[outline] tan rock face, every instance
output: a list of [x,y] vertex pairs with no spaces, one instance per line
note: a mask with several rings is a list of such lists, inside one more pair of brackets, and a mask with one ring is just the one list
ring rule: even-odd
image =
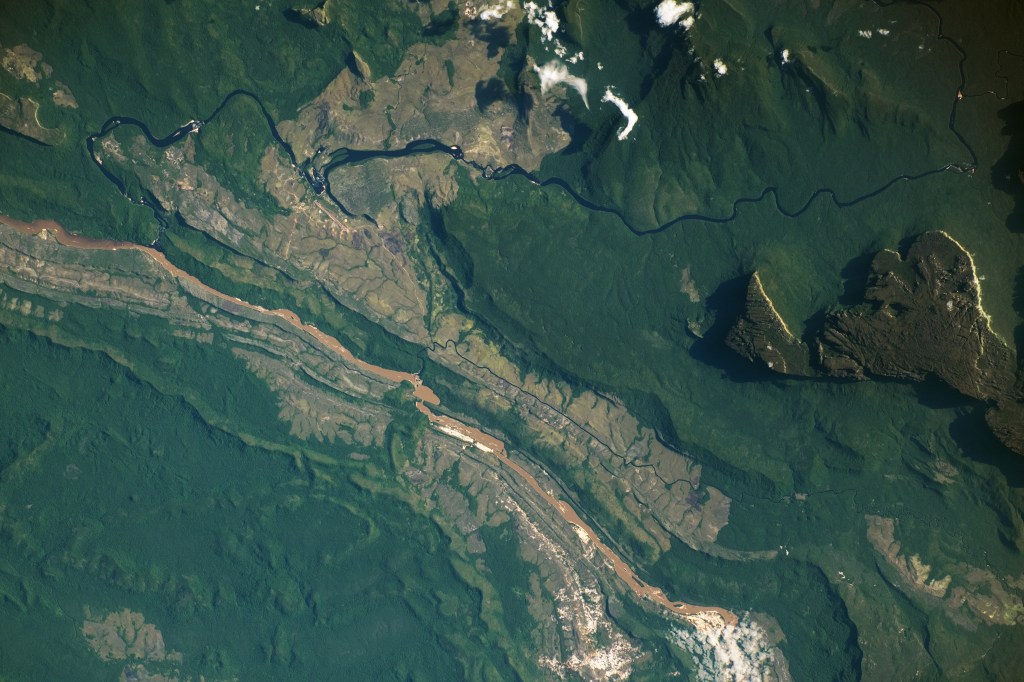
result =
[[172,660],[180,661],[182,655],[173,651],[167,651],[161,632],[153,625],[145,622],[143,614],[125,609],[119,612],[112,612],[101,618],[88,616],[82,626],[82,633],[90,647],[104,660],[123,660],[134,659],[156,661]]
[[0,62],[0,66],[14,77],[20,80],[25,80],[31,83],[35,83],[52,74],[52,66],[42,61],[43,55],[27,45],[23,44],[10,48],[4,48]]
[[876,256],[871,266],[865,298],[867,304],[830,316],[819,345],[822,366],[829,374],[862,378],[865,374],[916,380],[933,374],[965,395],[984,400],[1000,397],[1012,389],[1015,371],[1015,354],[992,330],[988,317],[981,305],[981,291],[973,261],[968,251],[947,233],[939,231],[922,234],[914,241],[903,258],[896,251],[884,250]]
[[65,140],[65,132],[61,129],[44,126],[39,119],[40,105],[45,109],[44,120],[50,121],[55,110],[47,107],[77,108],[77,101],[68,87],[61,82],[52,80],[53,68],[43,60],[43,55],[27,45],[23,44],[12,47],[0,47],[0,67],[16,79],[32,85],[35,91],[19,96],[13,96],[0,92],[0,125],[8,129],[47,145],[57,145]]
[[910,553],[902,547],[896,535],[899,525],[897,520],[873,515],[866,515],[868,540],[902,580],[901,588],[912,597],[932,598],[931,604],[941,606],[958,625],[973,630],[978,624],[1013,625],[1024,621],[1024,603],[1021,592],[1024,576],[1017,577],[1011,576],[1001,577],[989,570],[963,563],[957,563],[948,567],[951,572],[943,577],[933,577],[933,568],[919,555]]
[[0,92],[0,125],[44,144],[51,145],[59,144],[64,138],[64,134],[61,130],[44,127],[38,120],[39,103],[29,97],[21,97],[13,99]]
[[367,70],[355,62],[342,72],[317,99],[304,107],[295,121],[281,123],[279,129],[300,159],[315,159],[318,148],[398,149],[415,140],[434,139],[463,148],[467,158],[492,168],[514,164],[536,170],[544,156],[559,151],[570,142],[554,113],[558,102],[544,98],[528,84],[526,99],[512,97],[498,75],[502,51],[489,49],[487,41],[474,39],[469,28],[461,27],[459,38],[440,45],[418,45],[411,48],[395,76],[371,81]]
[[1024,406],[1015,352],[994,332],[983,307],[981,287],[971,254],[947,232],[933,230],[916,237],[904,256],[889,249],[879,252],[872,262],[863,304],[829,315],[817,342],[817,368],[807,363],[808,348],[792,336],[768,298],[757,274],[751,277],[744,313],[729,332],[725,343],[751,361],[758,360],[782,374],[864,380],[873,376],[918,381],[934,376],[964,395],[990,404],[986,419],[999,440],[1015,451],[1024,455]]
[[759,275],[756,271],[749,280],[744,312],[729,331],[725,343],[733,350],[752,361],[759,361],[771,370],[784,374],[804,376],[812,375],[807,347],[792,334],[765,291]]

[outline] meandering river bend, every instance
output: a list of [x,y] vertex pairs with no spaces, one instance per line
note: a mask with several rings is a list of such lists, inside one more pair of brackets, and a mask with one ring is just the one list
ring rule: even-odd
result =
[[145,254],[177,280],[185,282],[211,296],[262,315],[273,315],[300,332],[311,337],[345,361],[365,372],[390,382],[398,383],[407,382],[413,385],[417,408],[435,428],[488,454],[493,455],[500,464],[511,471],[546,502],[609,562],[618,578],[639,598],[653,603],[700,626],[736,625],[738,618],[734,613],[720,607],[705,607],[669,599],[664,591],[645,582],[593,529],[570,504],[544,489],[531,473],[509,457],[504,443],[497,438],[447,415],[437,413],[431,407],[440,407],[440,399],[430,387],[424,384],[418,375],[377,366],[357,358],[335,338],[302,321],[294,311],[284,309],[270,310],[213,289],[169,261],[164,254],[151,247],[131,243],[87,238],[69,233],[56,222],[41,220],[29,223],[0,215],[0,226],[15,230],[23,234],[54,239],[63,246],[74,249],[104,251],[132,250]]

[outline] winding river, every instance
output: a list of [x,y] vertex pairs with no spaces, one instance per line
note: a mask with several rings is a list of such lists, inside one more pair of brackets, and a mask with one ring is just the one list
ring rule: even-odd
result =
[[223,293],[205,284],[169,261],[164,254],[152,247],[128,242],[94,239],[71,234],[55,222],[42,220],[30,223],[0,215],[0,225],[27,235],[54,239],[60,244],[71,249],[102,251],[132,250],[145,254],[177,280],[184,282],[212,297],[262,315],[272,315],[301,333],[311,337],[345,361],[356,366],[359,370],[393,383],[407,382],[413,385],[417,408],[436,429],[494,457],[504,467],[511,471],[556,511],[560,517],[573,526],[584,542],[594,547],[609,563],[620,580],[641,599],[655,604],[700,626],[717,627],[737,624],[737,615],[720,607],[705,607],[669,599],[664,591],[645,582],[593,529],[570,504],[544,489],[533,475],[509,456],[504,443],[497,438],[447,415],[439,414],[431,408],[440,406],[440,400],[434,391],[423,383],[419,375],[390,369],[371,364],[356,357],[335,338],[302,321],[295,312],[285,309],[270,310]]
[[[276,143],[287,155],[303,182],[319,195],[324,195],[349,217],[353,215],[331,191],[330,173],[337,168],[375,158],[390,158],[424,154],[445,154],[479,172],[484,179],[498,181],[517,176],[537,186],[557,186],[584,209],[614,215],[625,227],[638,236],[654,234],[685,222],[698,221],[723,224],[735,220],[741,207],[771,197],[779,213],[794,218],[806,212],[819,197],[825,196],[841,209],[875,197],[902,181],[914,181],[949,171],[968,173],[975,171],[978,156],[956,128],[957,105],[967,83],[963,65],[967,55],[954,40],[943,34],[942,17],[928,4],[916,2],[933,12],[938,20],[937,38],[951,44],[961,56],[958,66],[960,79],[951,107],[948,126],[972,158],[969,163],[953,163],[916,174],[899,174],[880,183],[875,189],[848,199],[841,199],[833,188],[814,189],[799,207],[788,209],[781,204],[778,186],[767,186],[758,195],[736,198],[726,215],[684,214],[648,230],[632,224],[618,208],[593,203],[560,177],[541,178],[515,164],[496,168],[468,159],[461,148],[432,139],[414,140],[401,149],[384,150],[320,149],[316,156],[327,153],[327,162],[318,168],[313,158],[299,163],[290,144],[280,135],[275,121],[258,95],[241,89],[230,92],[206,120],[193,120],[164,137],[155,137],[143,121],[119,115],[108,119],[98,132],[86,138],[86,147],[96,167],[132,202],[149,207],[162,228],[167,226],[165,210],[153,196],[131,197],[124,182],[104,166],[94,151],[96,143],[123,125],[138,128],[152,145],[163,148],[199,131],[237,97],[249,98],[258,106]],[[663,591],[644,582],[633,569],[591,528],[569,504],[543,488],[533,475],[509,457],[504,443],[493,436],[432,409],[440,406],[440,399],[417,375],[373,365],[356,357],[336,339],[303,322],[292,310],[268,310],[212,289],[170,262],[158,249],[159,238],[150,246],[85,238],[70,234],[50,220],[27,223],[0,216],[0,223],[25,234],[53,236],[58,242],[70,248],[114,251],[127,248],[146,254],[178,280],[185,281],[210,295],[262,314],[272,314],[297,330],[312,337],[341,358],[368,373],[393,383],[411,382],[417,407],[437,429],[490,455],[529,486],[610,563],[618,577],[639,597],[694,622],[710,625],[735,624],[738,618],[732,612],[716,607],[703,607],[670,600]],[[881,6],[892,4],[875,0]]]
[[[375,158],[393,158],[424,154],[445,154],[479,172],[484,179],[498,181],[518,176],[539,187],[556,186],[586,210],[613,215],[636,236],[653,235],[687,222],[722,224],[733,222],[744,205],[756,204],[770,197],[781,214],[792,219],[807,212],[819,197],[828,197],[838,209],[850,207],[880,195],[899,183],[916,181],[947,172],[972,173],[977,169],[977,153],[956,127],[957,110],[968,82],[964,68],[966,53],[958,43],[943,32],[943,18],[933,7],[919,0],[909,0],[933,13],[938,23],[936,38],[951,45],[960,56],[958,63],[959,80],[953,89],[947,127],[970,157],[968,162],[953,162],[917,173],[893,175],[867,192],[844,199],[831,187],[821,187],[811,191],[802,204],[789,209],[781,203],[779,186],[769,185],[757,194],[734,199],[729,212],[723,215],[687,213],[650,228],[643,228],[631,223],[623,212],[614,206],[598,204],[586,198],[567,181],[557,176],[542,178],[516,164],[493,168],[466,157],[461,147],[430,138],[413,140],[400,149],[362,150],[342,148],[331,151],[322,148],[310,159],[299,162],[292,147],[279,133],[276,122],[258,95],[241,88],[228,93],[206,120],[193,119],[163,138],[155,137],[144,122],[127,116],[114,116],[107,120],[98,132],[86,137],[86,145],[93,162],[121,193],[135,203],[150,207],[161,226],[167,226],[162,208],[153,196],[138,198],[130,196],[123,181],[103,166],[95,151],[95,144],[121,126],[137,127],[151,144],[161,148],[171,145],[188,135],[199,131],[222,112],[233,99],[240,97],[250,99],[258,106],[276,143],[286,154],[304,182],[317,194],[325,195],[349,217],[354,216],[331,191],[330,173],[337,168]],[[328,161],[318,168],[314,162],[322,153],[327,155]],[[895,3],[876,0],[876,4],[885,7]]]

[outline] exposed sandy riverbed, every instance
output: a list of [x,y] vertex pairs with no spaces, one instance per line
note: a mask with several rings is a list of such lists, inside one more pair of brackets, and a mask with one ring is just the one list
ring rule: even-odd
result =
[[567,502],[558,499],[544,489],[532,474],[508,456],[503,442],[450,416],[437,414],[428,405],[439,406],[441,401],[431,388],[425,385],[417,374],[388,369],[371,364],[356,357],[336,339],[314,327],[305,323],[291,310],[269,310],[215,290],[173,264],[161,253],[152,248],[132,243],[88,238],[71,234],[55,222],[42,220],[28,223],[0,215],[0,223],[24,234],[56,239],[61,245],[84,250],[132,250],[144,253],[177,279],[185,282],[211,296],[254,311],[275,316],[314,338],[349,363],[368,373],[394,383],[410,382],[415,388],[413,394],[417,401],[416,407],[438,429],[496,457],[499,462],[513,472],[556,510],[563,519],[572,525],[581,539],[592,544],[612,566],[617,576],[636,594],[643,599],[653,602],[703,628],[737,624],[739,618],[731,612],[717,607],[703,607],[669,599],[662,590],[643,582],[629,565],[610,548]]

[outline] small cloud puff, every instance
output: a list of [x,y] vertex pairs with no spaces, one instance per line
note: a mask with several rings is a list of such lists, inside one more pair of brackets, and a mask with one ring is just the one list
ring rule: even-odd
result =
[[528,20],[540,29],[542,35],[546,41],[552,41],[561,26],[556,13],[549,8],[543,9],[534,2],[531,1],[524,3],[523,7],[527,14]]
[[663,0],[656,6],[655,11],[658,23],[663,27],[667,27],[673,25],[682,21],[684,28],[690,28],[693,24],[693,14],[695,10],[694,2],[677,2],[674,0]]
[[728,66],[721,59],[717,58],[713,61],[713,66],[715,70],[717,76],[725,76],[728,72]]
[[503,3],[499,2],[495,4],[481,8],[477,16],[480,20],[487,21],[494,21],[500,19],[513,8],[513,4],[512,0],[507,0]]
[[577,51],[571,54],[569,49],[555,36],[560,30],[560,22],[557,14],[550,6],[550,0],[547,7],[540,7],[536,2],[529,1],[522,4],[526,14],[526,20],[538,28],[542,38],[542,43],[549,44],[556,56],[572,64],[576,64],[584,59],[583,51]]

